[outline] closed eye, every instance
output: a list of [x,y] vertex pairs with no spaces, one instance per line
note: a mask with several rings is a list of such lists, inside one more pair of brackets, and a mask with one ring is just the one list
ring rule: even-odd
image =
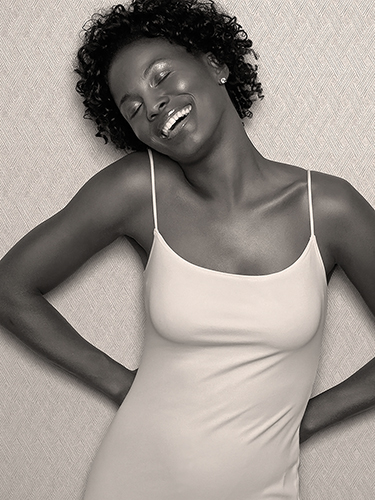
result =
[[142,104],[140,104],[134,108],[133,109],[130,114],[130,118],[131,118],[135,117],[141,107]]
[[165,80],[170,73],[170,71],[164,71],[160,73],[159,74],[156,78],[155,85],[155,86],[159,85],[163,80]]

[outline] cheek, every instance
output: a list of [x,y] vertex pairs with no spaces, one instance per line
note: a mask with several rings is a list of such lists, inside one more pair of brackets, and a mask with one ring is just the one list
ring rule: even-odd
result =
[[190,72],[180,71],[173,74],[165,81],[165,92],[171,96],[176,95],[186,94],[194,96],[199,96],[202,92],[206,93],[208,89],[212,88],[213,82],[211,77],[204,68],[198,67],[193,67]]
[[192,86],[189,82],[184,79],[180,79],[175,82],[176,83],[171,82],[170,88],[168,90],[171,94],[174,90],[174,93],[178,95],[181,94],[190,94],[194,93],[194,86]]

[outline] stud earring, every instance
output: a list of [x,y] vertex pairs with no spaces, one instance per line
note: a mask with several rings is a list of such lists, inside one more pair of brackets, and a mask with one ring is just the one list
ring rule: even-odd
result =
[[227,83],[227,79],[226,77],[222,77],[219,82],[219,85],[225,85],[226,81]]

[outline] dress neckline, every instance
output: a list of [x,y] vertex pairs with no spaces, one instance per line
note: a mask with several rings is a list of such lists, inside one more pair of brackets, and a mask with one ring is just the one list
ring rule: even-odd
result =
[[[291,264],[282,270],[273,272],[271,273],[255,275],[231,273],[212,269],[197,265],[187,260],[174,251],[156,227],[153,232],[154,236],[152,245],[147,264],[144,273],[146,273],[154,251],[156,241],[159,241],[166,250],[173,256],[181,262],[200,272],[221,276],[228,277],[228,279],[234,278],[237,279],[246,279],[251,280],[272,278],[292,270],[306,255],[314,242],[316,247],[317,245],[315,234],[311,234],[307,243],[299,257]],[[319,249],[316,249],[322,265],[324,266]],[[325,269],[324,271],[324,277],[325,275]]]

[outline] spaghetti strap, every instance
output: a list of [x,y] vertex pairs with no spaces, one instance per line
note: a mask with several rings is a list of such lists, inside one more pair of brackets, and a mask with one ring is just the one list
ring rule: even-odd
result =
[[313,208],[312,195],[311,176],[311,171],[307,169],[307,177],[308,191],[309,211],[310,222],[311,236],[315,235],[314,234],[314,225]]
[[154,223],[154,228],[158,231],[157,211],[156,197],[155,176],[154,160],[152,150],[148,148],[148,150],[147,148],[150,164],[151,176],[152,198],[153,217]]

